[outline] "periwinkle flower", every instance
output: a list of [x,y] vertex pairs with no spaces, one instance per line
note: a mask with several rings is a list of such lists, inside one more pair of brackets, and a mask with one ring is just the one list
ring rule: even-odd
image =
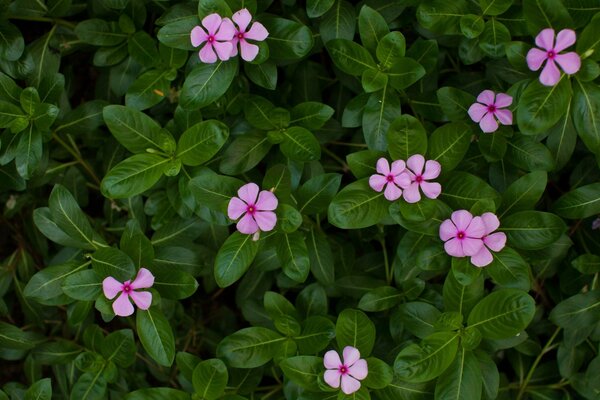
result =
[[498,121],[503,125],[511,125],[513,122],[513,116],[511,111],[505,108],[512,104],[513,98],[507,94],[501,93],[497,94],[490,90],[484,90],[477,96],[477,102],[472,104],[469,109],[468,113],[472,120],[478,123],[483,132],[490,133],[498,130]]
[[239,220],[236,226],[239,232],[246,234],[255,234],[260,231],[271,231],[275,226],[277,221],[277,217],[274,211],[278,205],[278,199],[273,193],[267,190],[259,191],[258,185],[254,183],[249,183],[242,186],[238,191],[238,197],[232,197],[228,205],[228,217],[233,220]]
[[233,46],[231,42],[235,33],[235,29],[231,20],[227,18],[222,19],[218,14],[214,13],[203,18],[202,23],[203,28],[199,26],[193,28],[190,35],[192,44],[195,48],[205,43],[199,53],[200,60],[204,63],[215,63],[218,59],[225,61],[231,57]]
[[407,187],[410,185],[411,181],[409,176],[405,169],[407,164],[402,160],[397,160],[392,163],[391,168],[388,160],[384,158],[380,158],[376,164],[376,170],[378,174],[371,175],[369,182],[370,187],[374,190],[378,192],[384,191],[384,196],[387,200],[392,201],[399,199],[402,195],[402,189]]
[[368,365],[366,360],[360,358],[360,354],[359,350],[351,346],[346,346],[343,350],[343,363],[340,359],[339,355],[335,350],[331,350],[326,353],[324,357],[324,365],[327,369],[324,374],[324,379],[327,384],[335,389],[341,387],[342,393],[349,395],[359,390],[361,386],[360,381],[366,378],[368,374]]
[[249,30],[248,27],[252,19],[252,16],[246,8],[238,11],[231,17],[237,26],[235,30],[234,35],[231,41],[233,46],[231,56],[236,56],[238,53],[238,42],[242,59],[249,62],[255,59],[259,51],[259,47],[256,45],[248,42],[248,40],[259,41],[263,41],[267,38],[269,34],[265,27],[260,22],[254,22]]
[[110,300],[119,295],[112,305],[113,310],[116,315],[124,317],[132,315],[135,311],[130,299],[142,310],[146,310],[150,307],[152,300],[152,293],[148,291],[135,291],[138,289],[149,288],[153,286],[155,277],[147,268],[141,268],[133,282],[129,280],[122,283],[110,276],[104,279],[102,283],[103,291],[104,295]]
[[437,198],[441,192],[441,185],[436,182],[428,182],[438,177],[441,172],[441,164],[434,160],[425,160],[424,156],[420,154],[415,154],[408,158],[406,162],[407,168],[407,172],[411,180],[410,185],[404,189],[403,196],[404,200],[409,203],[415,203],[421,200],[420,189],[426,197],[433,199]]
[[533,71],[539,70],[544,62],[547,62],[539,78],[540,82],[546,86],[554,86],[559,82],[561,74],[556,64],[558,64],[566,74],[574,74],[579,71],[581,64],[581,60],[579,56],[576,52],[570,52],[562,54],[560,52],[576,43],[576,33],[570,29],[564,29],[559,32],[555,39],[555,33],[554,29],[548,28],[541,31],[537,36],[535,40],[536,45],[542,49],[532,47],[527,54],[526,59],[529,68]]
[[481,219],[484,225],[484,233],[481,238],[483,245],[477,253],[472,256],[470,260],[472,264],[478,267],[483,267],[489,265],[493,260],[493,256],[490,251],[499,252],[505,247],[507,238],[505,233],[501,232],[494,232],[499,228],[500,224],[498,217],[493,213],[487,212],[481,215]]
[[439,233],[441,240],[445,242],[444,247],[447,254],[454,257],[458,257],[473,256],[478,253],[483,245],[481,238],[485,233],[486,229],[481,217],[475,217],[469,212],[465,210],[459,210],[453,212],[450,219],[444,220],[440,226]]

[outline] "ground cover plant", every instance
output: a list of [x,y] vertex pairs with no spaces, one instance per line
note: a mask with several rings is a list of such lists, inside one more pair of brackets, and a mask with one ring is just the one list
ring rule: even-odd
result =
[[0,0],[0,400],[70,399],[192,400],[600,399],[600,64],[600,2],[596,0],[198,0]]

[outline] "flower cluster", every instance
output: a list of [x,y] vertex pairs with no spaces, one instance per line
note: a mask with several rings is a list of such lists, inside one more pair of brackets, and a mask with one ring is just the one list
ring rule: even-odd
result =
[[441,192],[441,185],[436,182],[428,182],[438,177],[441,172],[441,167],[440,163],[434,160],[425,160],[424,156],[420,154],[416,154],[409,157],[407,161],[399,160],[392,162],[391,169],[389,162],[384,158],[380,158],[376,164],[376,170],[377,174],[373,174],[369,180],[369,184],[372,189],[378,192],[384,191],[385,198],[390,201],[394,201],[402,197],[409,203],[415,203],[421,200],[420,189],[426,197],[433,199],[437,198]]
[[360,354],[359,350],[351,346],[346,346],[343,350],[343,363],[335,350],[328,351],[324,356],[324,366],[327,369],[324,374],[324,379],[327,384],[335,389],[341,387],[342,393],[349,395],[359,390],[361,386],[360,381],[366,378],[368,374],[368,365],[366,360],[360,358]]
[[149,288],[153,286],[155,277],[147,268],[141,268],[133,282],[129,280],[123,283],[119,282],[114,278],[109,276],[103,280],[102,284],[104,295],[110,300],[119,295],[112,305],[113,310],[116,315],[125,317],[134,314],[134,308],[129,298],[142,310],[147,310],[150,306],[152,302],[152,293],[148,291],[135,291],[138,289]]
[[500,224],[499,220],[496,215],[490,212],[486,212],[480,216],[474,216],[469,212],[465,210],[457,210],[452,213],[451,218],[444,221],[440,224],[439,235],[441,240],[445,242],[444,247],[448,255],[455,257],[462,257],[469,256],[472,264],[478,267],[483,267],[489,265],[493,260],[493,256],[490,251],[498,252],[504,248],[506,243],[506,235],[502,232],[494,232],[499,228]]
[[192,45],[195,47],[205,44],[199,51],[199,59],[204,63],[215,63],[218,59],[224,61],[238,54],[238,44],[241,57],[246,61],[253,61],[256,57],[259,51],[259,47],[247,40],[256,41],[263,41],[267,38],[269,34],[265,27],[259,22],[254,22],[250,28],[249,27],[252,17],[249,11],[245,8],[233,14],[232,19],[222,17],[215,13],[206,16],[202,21],[202,26],[197,26],[192,29],[190,36]]
[[258,239],[257,234],[261,231],[267,232],[273,230],[277,221],[277,217],[274,211],[278,205],[278,198],[270,191],[264,190],[259,192],[259,186],[253,182],[242,186],[238,191],[238,197],[232,197],[228,205],[228,217],[232,220],[239,220],[236,227],[239,232],[245,234],[256,234],[255,239]]

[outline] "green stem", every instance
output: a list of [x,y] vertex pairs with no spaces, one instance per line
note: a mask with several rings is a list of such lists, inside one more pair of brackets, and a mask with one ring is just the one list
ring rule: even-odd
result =
[[61,25],[70,29],[74,30],[77,24],[58,18],[43,17],[27,16],[21,16],[11,15],[7,18],[10,19],[28,21],[41,22],[45,22],[52,23],[57,25]]
[[382,235],[379,239],[379,243],[381,244],[384,258],[384,262],[386,278],[387,284],[390,285],[392,284],[393,276],[393,272],[391,268],[390,268],[388,256],[385,241],[385,239],[383,235],[383,227],[379,224],[379,229]]
[[52,132],[52,138],[57,142],[79,162],[86,171],[91,178],[93,179],[97,186],[100,186],[101,182],[89,164],[80,156],[79,152],[73,149],[61,138],[60,138],[56,132]]
[[322,148],[323,152],[330,156],[332,158],[340,164],[345,172],[349,171],[350,169],[346,162],[338,156],[333,152],[324,146],[322,146]]

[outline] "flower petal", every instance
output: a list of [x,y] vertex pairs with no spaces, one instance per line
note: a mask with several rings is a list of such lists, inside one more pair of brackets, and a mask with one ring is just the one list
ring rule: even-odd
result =
[[237,194],[238,192],[238,197],[249,205],[255,205],[260,189],[257,184],[251,182],[251,183],[246,184],[239,188]]
[[402,191],[397,185],[393,183],[389,183],[386,187],[384,191],[384,196],[387,200],[392,201],[394,201],[398,199],[402,196]]
[[456,226],[457,230],[464,231],[467,229],[473,218],[472,214],[465,210],[456,210],[451,215],[451,219],[455,226]]
[[453,238],[444,243],[444,248],[447,254],[451,256],[458,257],[464,257],[465,255],[459,239]]
[[472,256],[470,260],[472,264],[478,267],[483,267],[488,265],[493,261],[493,257],[489,250],[484,246],[482,246],[480,250],[474,255]]
[[112,306],[114,313],[118,316],[126,317],[132,315],[134,311],[134,308],[129,299],[128,295],[122,292],[113,303]]
[[324,374],[324,379],[327,384],[333,388],[339,388],[340,384],[340,382],[341,374],[336,370],[330,369],[332,370],[326,370]]
[[440,175],[441,171],[441,165],[438,161],[432,160],[428,160],[425,165],[425,169],[423,174],[422,175],[423,178],[428,180],[437,178]]
[[560,72],[553,60],[548,60],[541,74],[539,79],[542,84],[546,86],[553,86],[557,84],[560,79]]
[[207,36],[206,32],[199,26],[195,26],[192,30],[190,34],[191,42],[194,47],[197,47],[205,41]]
[[351,366],[348,369],[349,374],[356,379],[361,380],[365,379],[367,377],[368,373],[368,368],[367,361],[363,359],[360,359],[357,361]]
[[252,216],[247,212],[238,222],[236,225],[237,230],[241,233],[246,234],[253,234],[257,232],[259,228],[256,222]]
[[236,220],[242,216],[247,210],[248,205],[241,200],[237,197],[232,197],[228,205],[228,217],[232,220]]
[[469,237],[465,238],[461,241],[462,248],[464,255],[468,256],[472,256],[478,253],[480,249],[484,246],[483,242],[481,239],[471,238],[467,238]]
[[343,350],[343,364],[349,367],[353,365],[354,363],[360,359],[360,354],[359,350],[354,347],[350,346],[346,346]]
[[122,291],[123,284],[112,277],[108,277],[103,280],[102,284],[104,295],[111,301],[116,295]]
[[472,238],[479,238],[483,237],[486,233],[486,227],[481,217],[477,216],[471,220],[469,226],[465,230],[466,236]]
[[238,27],[240,32],[246,32],[246,30],[252,19],[252,17],[248,9],[245,8],[240,10],[233,14],[232,18]]
[[425,195],[426,196],[431,199],[436,199],[441,193],[441,186],[439,183],[435,182],[427,182],[425,181],[420,184],[421,189]]
[[214,43],[213,41],[213,46],[217,54],[219,59],[223,61],[227,61],[231,56],[233,46],[231,42],[221,42],[215,41]]
[[373,174],[369,179],[369,184],[371,188],[377,192],[381,192],[386,184],[388,183],[387,178],[382,175],[377,174]]
[[268,36],[269,34],[267,30],[262,24],[258,22],[254,22],[252,26],[248,32],[244,35],[246,39],[256,40],[257,41],[261,41],[265,40]]
[[477,98],[477,102],[481,103],[487,106],[492,105],[494,104],[495,98],[495,93],[491,90],[484,90],[479,94]]
[[512,125],[513,121],[513,115],[511,111],[507,109],[497,109],[494,114],[500,123],[504,125]]
[[361,386],[361,383],[356,379],[348,375],[344,375],[341,379],[341,386],[342,392],[343,392],[347,395],[349,395],[359,390]]
[[547,52],[541,50],[537,48],[532,48],[527,52],[526,58],[527,64],[530,70],[535,71],[539,70],[544,61],[547,59]]
[[229,41],[233,38],[236,33],[235,27],[232,21],[228,18],[224,18],[220,26],[218,32],[214,34],[216,41]]
[[234,36],[231,41],[232,47],[232,51],[230,57],[230,58],[238,55],[238,47],[239,39],[235,36]]
[[330,369],[335,369],[339,368],[342,364],[338,353],[334,350],[330,350],[324,354],[324,364],[325,368]]
[[558,53],[567,48],[575,44],[576,38],[576,34],[574,30],[568,29],[563,29],[557,34],[556,38],[556,42],[554,46],[554,51]]
[[445,219],[441,224],[439,230],[439,236],[442,241],[446,241],[456,236],[457,232],[457,229],[453,222],[449,219]]
[[551,28],[546,28],[539,33],[535,38],[535,42],[537,46],[548,51],[552,50],[554,47],[554,43],[555,31]]
[[485,106],[479,103],[474,103],[469,107],[468,112],[468,114],[474,122],[478,122],[488,113],[488,109],[487,106]]
[[141,292],[132,291],[129,295],[134,302],[137,306],[139,308],[142,310],[146,310],[151,307],[152,299],[152,293],[148,291],[139,291]]
[[507,238],[505,233],[501,232],[496,232],[489,235],[484,238],[484,244],[492,250],[496,252],[500,251],[505,247]]
[[411,185],[412,181],[411,176],[406,172],[404,172],[394,177],[394,183],[398,186],[403,189],[408,187]]
[[149,270],[145,268],[140,268],[136,277],[130,285],[131,288],[134,289],[149,288],[153,286],[155,278],[153,274]]
[[206,43],[199,53],[199,57],[202,62],[205,63],[211,64],[216,62],[217,60],[217,56],[214,51],[213,48],[212,44],[208,43]]
[[412,182],[408,187],[404,189],[403,194],[403,196],[404,200],[408,203],[415,203],[421,200],[421,195],[419,189],[419,184],[415,182]]
[[381,174],[387,176],[390,172],[390,168],[389,163],[387,159],[382,157],[377,161],[376,166],[376,171]]
[[423,169],[425,164],[425,159],[423,155],[419,154],[414,154],[408,158],[407,163],[406,163],[409,169],[416,175],[420,175],[423,173]]
[[400,175],[405,170],[406,166],[406,164],[404,160],[396,160],[392,162],[390,170],[390,173],[395,176]]
[[498,123],[494,117],[494,113],[488,113],[482,119],[479,124],[482,131],[486,133],[490,133],[496,131],[498,128]]
[[259,47],[256,45],[248,43],[247,41],[242,39],[241,41],[240,39],[240,51],[242,59],[248,62],[249,62],[253,61],[256,57],[259,51]]
[[258,210],[263,211],[272,211],[276,209],[278,205],[278,200],[276,196],[271,192],[267,190],[264,190],[259,193],[258,198],[255,205]]
[[485,235],[489,234],[497,229],[500,225],[499,219],[498,218],[494,213],[490,212],[486,212],[480,216],[481,219],[484,224],[485,228],[485,232],[484,233]]
[[273,230],[276,224],[277,220],[276,214],[271,211],[256,211],[253,217],[261,231],[267,232]]
[[581,66],[581,61],[580,57],[577,53],[573,52],[568,52],[570,53],[560,54],[556,55],[555,60],[558,63],[565,73],[570,74],[574,74],[578,72]]
[[213,35],[216,33],[220,26],[222,21],[221,17],[216,13],[213,13],[203,18],[202,23],[202,24],[207,31],[209,35]]
[[496,108],[503,108],[507,107],[511,105],[513,101],[513,97],[507,94],[503,93],[498,93],[496,96],[495,104]]

